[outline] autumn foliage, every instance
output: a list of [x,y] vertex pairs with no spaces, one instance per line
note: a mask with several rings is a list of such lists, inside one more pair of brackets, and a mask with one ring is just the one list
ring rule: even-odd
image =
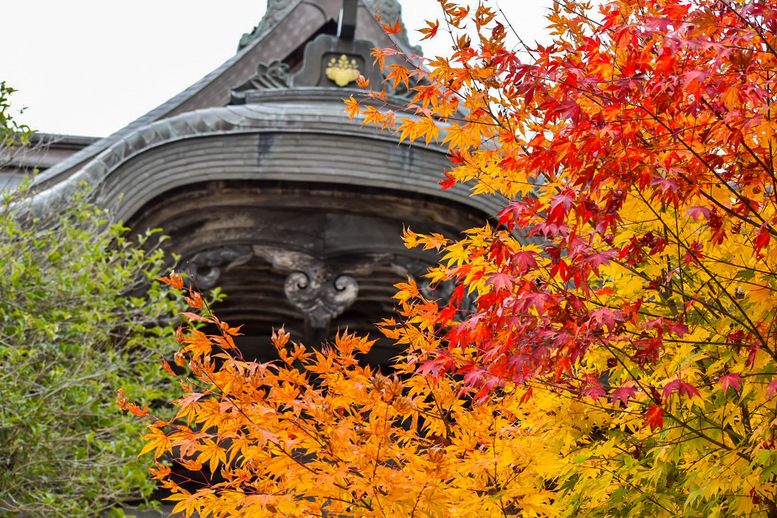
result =
[[[186,394],[176,402],[178,417],[171,423],[153,418],[142,453],[153,451],[158,460],[171,453],[177,464],[191,471],[192,476],[176,476],[168,465],[158,461],[151,474],[173,494],[167,499],[176,502],[175,510],[207,516],[472,516],[480,512],[502,514],[518,496],[541,507],[550,497],[550,493],[536,494],[534,487],[544,479],[534,471],[531,450],[515,449],[509,439],[520,430],[512,399],[498,399],[471,409],[459,392],[465,389],[463,383],[438,382],[423,376],[401,377],[396,373],[387,376],[359,362],[358,356],[369,351],[372,341],[345,333],[318,351],[291,342],[282,328],[271,337],[281,360],[263,364],[244,360],[233,339],[240,332],[205,310],[205,317],[185,312],[186,317],[208,325],[213,335],[193,328],[177,333],[183,348],[175,358],[178,366],[188,366],[192,376],[180,378]],[[119,405],[139,416],[146,417],[149,410],[129,402],[120,394]],[[494,488],[504,479],[517,481],[503,494]],[[180,287],[183,281],[173,274],[164,281]],[[189,301],[201,309],[202,304],[189,295]],[[173,367],[164,363],[164,368],[173,375]]]
[[[427,62],[428,69],[392,66],[387,81],[419,80],[413,104],[396,107],[371,84],[370,103],[348,100],[350,115],[397,131],[402,139],[440,140],[449,146],[452,165],[440,185],[469,184],[475,194],[501,195],[508,201],[492,223],[466,231],[458,241],[406,232],[406,244],[439,250],[442,263],[428,274],[433,284],[453,283],[453,296],[442,300],[409,279],[396,296],[399,318],[384,323],[384,332],[404,348],[394,373],[379,373],[358,364],[356,353],[369,347],[367,340],[345,334],[319,352],[288,342],[282,331],[274,337],[282,362],[261,365],[243,361],[229,339],[235,331],[207,311],[202,318],[223,331],[209,336],[195,330],[182,336],[181,364],[189,364],[198,383],[178,403],[184,424],[155,421],[147,438],[157,457],[171,451],[193,469],[206,464],[223,478],[192,493],[181,488],[162,463],[154,471],[182,508],[216,516],[332,515],[343,516],[777,516],[777,398],[777,278],[777,178],[774,171],[777,68],[777,3],[718,0],[613,1],[596,8],[572,0],[555,3],[548,17],[554,40],[546,46],[515,46],[510,27],[488,4],[469,9],[443,0],[444,18],[422,30],[430,37],[453,37],[454,55]],[[378,62],[397,50],[375,50]]]

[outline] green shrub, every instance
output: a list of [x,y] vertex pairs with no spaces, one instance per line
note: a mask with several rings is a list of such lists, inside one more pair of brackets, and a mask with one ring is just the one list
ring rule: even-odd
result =
[[16,92],[16,89],[9,87],[5,81],[0,81],[0,152],[3,147],[8,147],[28,144],[33,133],[29,126],[17,122],[13,113],[10,102],[10,96]]
[[42,218],[25,215],[30,199],[25,188],[5,194],[0,204],[0,516],[53,518],[103,515],[119,503],[145,498],[153,489],[144,464],[135,458],[142,445],[142,425],[130,415],[124,415],[115,404],[116,390],[122,386],[128,396],[140,401],[171,400],[170,387],[156,360],[175,348],[168,317],[176,313],[175,303],[168,299],[162,286],[151,281],[162,274],[164,260],[155,231],[128,240],[126,227],[110,222],[106,213],[87,202],[84,192],[71,197],[66,206],[51,208]]

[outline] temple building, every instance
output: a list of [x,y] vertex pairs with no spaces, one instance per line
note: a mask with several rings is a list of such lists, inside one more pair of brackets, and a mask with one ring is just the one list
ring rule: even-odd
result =
[[[0,181],[13,181],[35,164],[46,168],[35,179],[40,207],[66,197],[86,181],[100,203],[136,232],[159,227],[170,237],[163,246],[181,258],[175,268],[191,273],[202,290],[220,286],[228,296],[216,309],[219,317],[234,325],[243,324],[242,347],[257,359],[268,359],[270,329],[285,324],[293,339],[314,344],[344,328],[378,337],[373,324],[392,314],[394,285],[412,276],[421,283],[426,269],[438,259],[430,252],[406,249],[401,238],[403,227],[455,237],[461,229],[479,226],[497,210],[497,200],[471,196],[466,187],[458,186],[442,191],[437,183],[449,164],[444,146],[413,144],[344,114],[344,98],[363,96],[354,79],[361,73],[377,86],[382,80],[381,70],[372,67],[371,48],[396,45],[406,53],[416,52],[402,35],[395,41],[384,33],[375,15],[379,13],[384,24],[401,16],[397,0],[269,0],[265,15],[256,27],[240,39],[238,51],[231,59],[176,96],[106,138],[93,141],[63,137],[49,147],[47,164],[36,164],[34,156],[0,172]],[[380,341],[368,361],[386,363],[395,351],[390,343]],[[388,95],[390,104],[406,105],[409,92],[397,89]]]

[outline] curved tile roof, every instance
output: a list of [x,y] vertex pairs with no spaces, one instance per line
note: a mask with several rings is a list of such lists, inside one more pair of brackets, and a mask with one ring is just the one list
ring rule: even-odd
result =
[[[493,197],[470,197],[468,190],[460,185],[441,192],[438,183],[441,171],[447,164],[445,149],[434,144],[427,147],[398,144],[398,138],[373,127],[362,127],[360,119],[348,120],[339,97],[344,90],[315,88],[270,92],[262,103],[202,109],[154,122],[126,132],[63,182],[55,183],[38,195],[38,204],[45,206],[46,201],[68,195],[82,181],[98,189],[100,204],[115,208],[120,219],[126,219],[156,194],[180,186],[200,181],[242,179],[348,184],[425,194],[463,204],[486,214],[494,214],[499,205]],[[187,145],[187,152],[176,151],[172,144]]]

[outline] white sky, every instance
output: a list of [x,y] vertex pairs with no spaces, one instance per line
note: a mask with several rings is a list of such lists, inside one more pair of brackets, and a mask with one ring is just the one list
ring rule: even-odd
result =
[[[131,2],[104,0],[20,0],[4,3],[0,20],[0,79],[19,90],[11,99],[13,106],[27,108],[18,120],[41,132],[97,136],[107,136],[194,83],[234,54],[241,35],[256,26],[265,9],[265,0],[135,0]],[[529,42],[543,37],[546,7],[551,0],[499,0],[499,4],[520,36]],[[401,0],[404,20],[412,41],[418,38],[414,30],[425,26],[423,19],[437,19],[440,11],[436,0]],[[437,48],[424,41],[425,55],[445,53],[444,41]]]

